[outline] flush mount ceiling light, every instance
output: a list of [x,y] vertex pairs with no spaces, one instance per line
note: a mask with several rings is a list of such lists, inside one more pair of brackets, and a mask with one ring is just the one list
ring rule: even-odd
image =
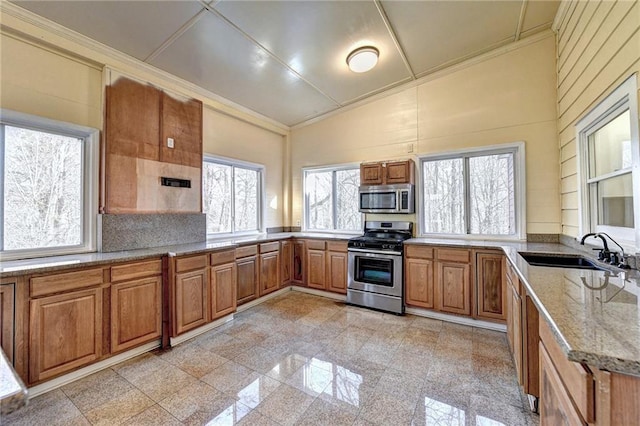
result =
[[353,50],[347,57],[346,61],[351,71],[358,73],[366,72],[374,68],[378,61],[379,51],[374,47],[366,46]]

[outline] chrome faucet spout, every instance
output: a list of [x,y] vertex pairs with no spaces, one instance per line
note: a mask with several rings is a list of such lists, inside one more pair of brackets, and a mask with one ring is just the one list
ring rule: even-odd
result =
[[[609,255],[609,250],[607,242],[603,234],[605,235],[607,234],[601,233],[588,233],[583,236],[580,242],[581,245],[584,245],[586,239],[589,237],[599,238],[602,242],[603,246],[603,250],[605,254]],[[612,238],[607,235],[608,236],[610,240]]]

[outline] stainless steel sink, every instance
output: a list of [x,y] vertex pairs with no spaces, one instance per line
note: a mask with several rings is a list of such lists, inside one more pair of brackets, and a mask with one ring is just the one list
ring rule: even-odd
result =
[[603,270],[607,270],[607,269],[599,266],[593,261],[582,256],[560,255],[550,255],[531,253],[525,253],[521,252],[519,254],[531,265],[538,266],[580,269]]

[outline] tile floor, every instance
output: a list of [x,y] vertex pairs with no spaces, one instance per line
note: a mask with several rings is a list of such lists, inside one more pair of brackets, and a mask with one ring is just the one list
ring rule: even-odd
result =
[[292,291],[236,315],[236,319],[214,330],[166,351],[159,350],[145,354],[33,399],[27,408],[0,419],[0,424],[55,425],[105,424],[158,425],[188,424],[297,425],[536,425],[539,418],[527,411],[515,378],[515,371],[508,351],[505,334],[408,315],[402,317],[349,306],[324,298]]

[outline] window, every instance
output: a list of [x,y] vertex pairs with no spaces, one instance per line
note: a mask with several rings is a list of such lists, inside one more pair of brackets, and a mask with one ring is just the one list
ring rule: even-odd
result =
[[207,236],[218,236],[226,234],[249,233],[256,233],[262,230],[262,186],[264,166],[206,156],[203,165],[203,205],[206,216]]
[[633,166],[639,164],[638,155],[638,120],[631,117],[637,117],[636,76],[634,75],[624,83],[583,118],[576,126],[579,143],[580,190],[581,234],[592,232],[605,232],[622,244],[634,248],[640,245],[635,225],[640,222],[636,195],[639,176],[634,175]]
[[305,230],[342,231],[358,231],[362,229],[362,215],[359,211],[358,202],[358,190],[360,183],[360,173],[359,166],[348,165],[350,166],[332,167],[303,170],[304,178],[305,198],[304,202],[305,214]]
[[2,205],[0,209],[0,254],[4,260],[88,251],[95,249],[95,217],[97,210],[96,188],[97,184],[96,161],[97,130],[9,111],[3,109],[0,124],[0,186]]
[[422,219],[421,224],[421,234],[476,235],[515,238],[524,238],[523,197],[521,197],[523,182],[521,177],[524,167],[524,152],[523,143],[465,153],[424,157],[421,160],[422,199],[419,210]]

